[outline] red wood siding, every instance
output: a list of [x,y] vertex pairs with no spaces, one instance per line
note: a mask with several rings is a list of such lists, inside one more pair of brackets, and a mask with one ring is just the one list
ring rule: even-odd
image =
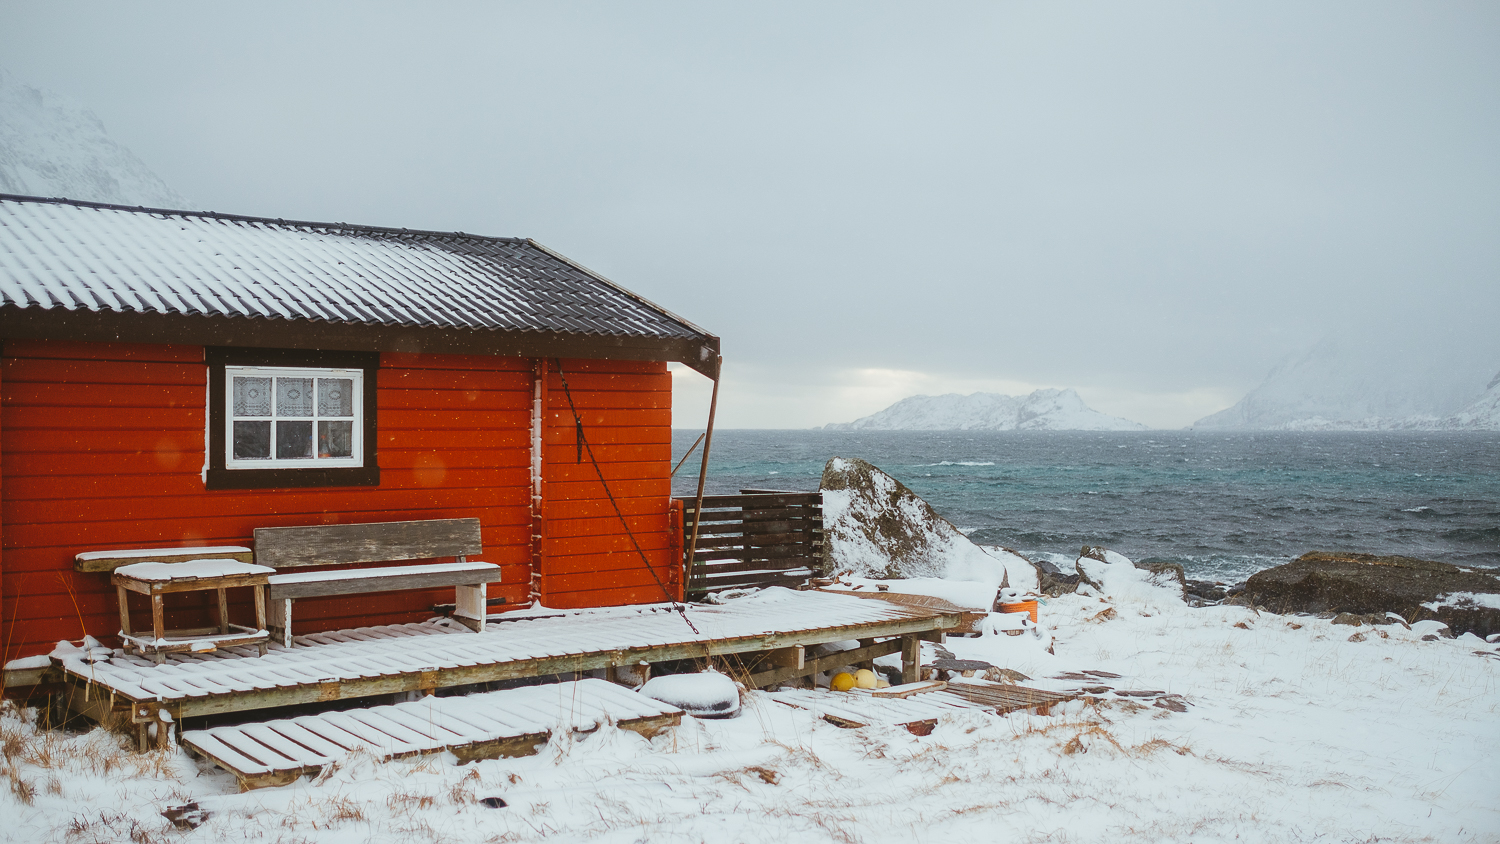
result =
[[[559,608],[620,605],[681,599],[680,551],[674,551],[670,519],[671,417],[671,377],[665,362],[583,361],[563,359],[561,375],[555,362],[549,367],[544,457],[545,531],[541,602]],[[589,447],[579,455],[575,409]],[[639,553],[622,526],[620,512],[639,546]]]
[[[475,516],[481,519],[485,561],[502,565],[503,581],[489,592],[513,604],[527,601],[531,581],[530,450],[531,360],[482,356],[382,355],[378,387],[379,487],[206,491],[203,482],[206,376],[202,347],[8,342],[0,364],[0,562],[0,636],[5,660],[46,651],[59,639],[77,639],[86,632],[108,641],[119,627],[114,594],[107,575],[74,573],[72,556],[86,550],[209,544],[249,544],[255,527]],[[670,377],[664,364],[563,361],[573,396],[608,481],[648,557],[665,572],[669,565]],[[561,608],[663,600],[623,533],[589,464],[573,464],[574,426],[555,374],[547,440],[547,543],[542,582],[547,603]],[[452,601],[451,589],[298,602],[298,631],[426,619],[433,603]]]

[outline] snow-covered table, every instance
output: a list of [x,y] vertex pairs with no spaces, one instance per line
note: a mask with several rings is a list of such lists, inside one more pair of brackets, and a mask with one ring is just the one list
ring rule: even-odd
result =
[[[117,589],[121,624],[120,637],[126,650],[150,655],[160,664],[168,653],[210,653],[222,647],[257,645],[262,656],[266,653],[269,634],[266,628],[266,587],[273,568],[224,559],[198,559],[177,563],[148,561],[119,567],[114,570],[111,580]],[[165,594],[209,590],[217,592],[218,627],[170,631],[165,630]],[[252,628],[229,623],[227,589],[250,587],[254,597],[256,627]],[[129,591],[149,596],[152,612],[151,637],[136,635],[131,628],[128,598]]]

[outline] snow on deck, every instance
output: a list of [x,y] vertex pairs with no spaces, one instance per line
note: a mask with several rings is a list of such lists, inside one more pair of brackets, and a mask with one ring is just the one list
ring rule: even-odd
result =
[[697,633],[668,604],[576,611],[512,620],[500,615],[480,634],[440,621],[347,630],[297,637],[292,649],[273,645],[267,655],[258,657],[254,648],[232,648],[209,654],[173,654],[162,665],[116,651],[104,659],[100,649],[83,650],[62,645],[51,654],[67,673],[135,700],[179,701],[222,695],[513,662],[719,641],[782,634],[807,634],[809,642],[836,640],[835,631],[849,626],[933,617],[933,611],[831,594],[774,588],[720,605],[687,605],[685,611]]

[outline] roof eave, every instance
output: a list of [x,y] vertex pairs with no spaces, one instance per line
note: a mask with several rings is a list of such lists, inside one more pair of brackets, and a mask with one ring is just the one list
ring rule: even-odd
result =
[[463,354],[537,358],[555,357],[679,362],[713,379],[717,376],[720,357],[719,338],[705,333],[695,337],[655,337],[489,329],[402,326],[291,319],[80,310],[0,305],[0,339],[169,344],[384,352],[414,354]]

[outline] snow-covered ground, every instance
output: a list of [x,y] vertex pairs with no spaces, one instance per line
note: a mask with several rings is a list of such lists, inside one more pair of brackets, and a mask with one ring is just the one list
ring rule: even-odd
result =
[[[609,726],[585,736],[558,737],[537,757],[459,765],[448,756],[384,764],[356,756],[315,781],[238,795],[233,778],[172,751],[133,756],[108,734],[39,734],[11,707],[0,722],[7,788],[0,795],[0,837],[20,841],[445,841],[846,841],[1381,841],[1492,842],[1500,839],[1500,652],[1472,636],[1422,641],[1423,628],[1344,626],[1313,618],[1276,616],[1238,607],[1189,608],[1163,590],[1104,583],[1117,598],[1075,594],[1048,601],[1040,611],[1056,640],[1052,655],[1032,636],[951,637],[947,646],[958,658],[981,658],[1027,672],[1045,687],[1065,688],[1064,671],[1091,670],[1119,674],[1115,689],[1173,692],[1189,703],[1185,713],[1149,706],[1112,694],[1057,716],[963,714],[945,719],[925,738],[894,727],[840,728],[751,692],[738,718],[686,721],[651,740]],[[195,832],[179,833],[159,814],[166,806],[195,800],[210,816]]]

